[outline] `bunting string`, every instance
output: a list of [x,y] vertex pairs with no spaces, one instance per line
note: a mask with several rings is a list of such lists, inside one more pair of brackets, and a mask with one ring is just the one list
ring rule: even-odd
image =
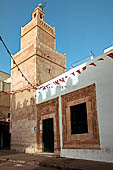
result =
[[29,92],[31,92],[32,88],[34,90],[40,90],[40,89],[44,90],[48,88],[54,88],[54,85],[60,88],[67,87],[69,86],[64,85],[60,85],[60,81],[61,83],[65,83],[67,78],[71,75],[74,76],[76,76],[76,72],[78,74],[80,74],[87,69],[88,66],[96,67],[97,66],[96,63],[97,62],[104,61],[105,56],[106,57],[111,57],[109,58],[113,59],[113,53],[110,53],[96,60],[95,61],[95,62],[92,62],[90,63],[86,66],[82,67],[82,70],[77,70],[72,72],[68,75],[63,76],[65,77],[60,78],[57,80],[53,81],[53,82],[48,84],[44,86],[43,85],[39,87],[36,87],[32,85],[32,86],[31,88],[27,88],[22,90],[14,91],[0,92],[0,96],[5,95],[5,96],[8,95],[12,95],[17,93],[22,92],[26,90]]
[[10,56],[13,61],[13,64],[15,64],[18,70],[21,74],[22,76],[25,80],[25,82],[26,80],[28,84],[32,86],[30,87],[34,87],[31,83],[26,77],[21,70],[18,65],[15,61],[7,47],[3,40],[1,36],[0,35],[0,40],[3,44],[6,50]]

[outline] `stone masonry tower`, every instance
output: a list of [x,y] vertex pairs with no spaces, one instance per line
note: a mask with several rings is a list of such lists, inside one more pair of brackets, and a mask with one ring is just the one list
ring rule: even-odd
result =
[[[14,59],[23,73],[26,77],[32,84],[36,86],[40,85],[49,80],[65,72],[66,70],[66,54],[62,55],[62,54],[56,51],[55,34],[55,28],[52,27],[45,22],[44,21],[44,12],[40,8],[36,8],[32,14],[32,20],[28,24],[21,28],[21,50],[14,55],[13,56]],[[37,144],[36,133],[33,133],[33,128],[35,128],[37,123],[36,117],[37,119],[36,102],[35,100],[36,96],[36,90],[30,90],[30,92],[23,89],[30,88],[30,86],[25,80],[13,62],[11,62],[11,90],[18,92],[12,96],[11,109],[12,114],[11,131],[11,148],[20,151],[30,152],[34,152],[37,148]]]
[[[56,28],[52,28],[51,26],[44,22],[44,12],[39,8],[37,8],[33,11],[32,16],[32,21],[29,23],[24,27],[22,27],[21,32],[21,50],[22,50],[26,49],[27,51],[31,48],[30,47],[32,48],[32,55],[29,54],[29,58],[32,58],[34,55],[35,61],[35,72],[30,76],[34,76],[34,80],[28,76],[30,81],[34,84],[40,85],[49,80],[65,72],[66,70],[66,56],[61,54],[56,51],[55,29]],[[26,58],[26,57],[22,57],[24,61]],[[33,49],[32,47],[30,46],[33,46]]]

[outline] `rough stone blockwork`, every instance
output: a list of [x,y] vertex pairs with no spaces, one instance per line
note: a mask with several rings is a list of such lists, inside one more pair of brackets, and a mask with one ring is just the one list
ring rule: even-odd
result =
[[16,115],[12,115],[12,119],[11,130],[12,128],[11,134],[12,132],[11,148],[12,150],[16,150],[17,151],[30,153],[35,152],[37,148],[36,137],[36,122],[37,124],[36,115],[36,105],[31,105],[33,106],[27,106],[23,108],[18,109],[12,112]]

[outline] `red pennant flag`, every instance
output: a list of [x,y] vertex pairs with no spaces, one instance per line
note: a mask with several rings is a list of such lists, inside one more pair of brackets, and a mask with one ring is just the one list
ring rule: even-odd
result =
[[65,82],[64,78],[60,78],[62,79],[58,79],[60,80],[58,81]]
[[16,92],[12,93],[14,94],[18,93]]
[[81,74],[80,70],[75,71],[78,72],[80,74]]
[[109,54],[106,55],[113,59],[113,53],[111,53]]
[[10,95],[12,95],[11,91],[9,94]]
[[96,66],[96,64],[95,63],[91,63],[88,65]]
[[59,84],[59,81],[58,80],[53,83],[55,84]]
[[32,90],[28,89],[29,92],[32,92],[30,91]]
[[86,66],[85,65],[82,69],[83,71],[86,70]]
[[46,86],[42,86],[41,88],[40,86],[40,90],[42,88],[44,91],[46,88]]
[[68,78],[68,76],[65,76],[65,78]]
[[8,95],[10,93],[4,93],[4,95]]
[[75,76],[75,73],[74,72],[70,73]]
[[98,61],[105,60],[103,58],[99,58]]
[[47,89],[45,88],[47,87],[43,86],[43,90]]
[[46,87],[47,87],[48,89],[48,86],[51,84],[46,85]]

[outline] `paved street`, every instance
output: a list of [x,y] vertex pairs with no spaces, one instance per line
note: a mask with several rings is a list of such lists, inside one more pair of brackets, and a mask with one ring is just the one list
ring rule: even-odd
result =
[[64,158],[47,155],[33,154],[18,153],[10,150],[0,150],[0,170],[12,170],[16,168],[16,170],[113,170],[113,164],[111,163],[102,162],[86,160],[74,159]]
[[[15,170],[16,167],[16,170],[56,170],[56,168],[46,167],[40,167],[36,157],[34,155],[28,154],[19,153],[9,150],[0,150],[0,170]],[[40,160],[45,160],[46,157],[39,157]]]
[[16,170],[14,169],[19,170],[57,170],[54,168],[49,168],[51,167],[46,168],[44,167],[40,167],[36,165],[32,165],[17,163],[15,163],[11,161],[6,161],[8,162],[0,162],[0,170]]

